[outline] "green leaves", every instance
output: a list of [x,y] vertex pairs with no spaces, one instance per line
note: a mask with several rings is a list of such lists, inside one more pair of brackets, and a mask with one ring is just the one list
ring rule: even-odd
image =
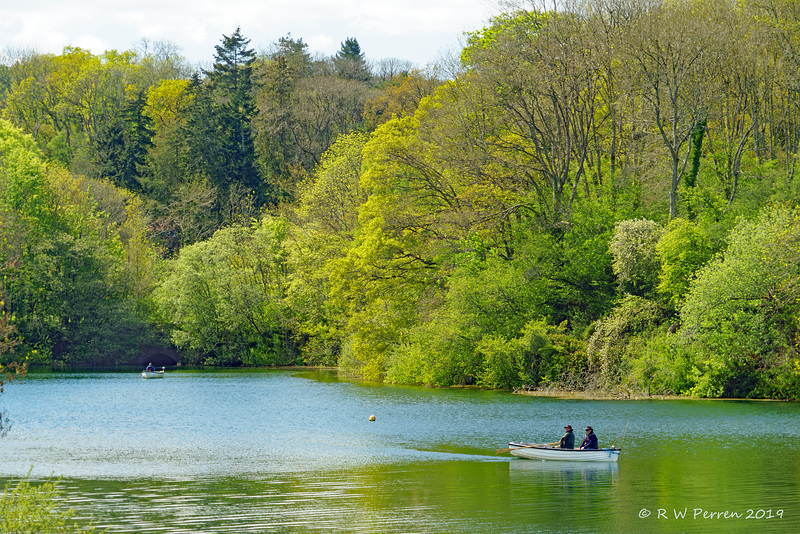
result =
[[46,166],[34,145],[6,122],[0,124],[0,225],[3,241],[0,247],[0,272],[7,295],[6,306],[10,324],[15,327],[22,342],[20,350],[75,363],[109,363],[132,359],[138,346],[153,339],[144,316],[146,307],[131,297],[143,298],[149,292],[148,281],[154,262],[154,250],[144,239],[144,223],[139,204],[127,193],[109,184],[71,175],[63,169]]
[[7,533],[17,533],[60,534],[74,532],[95,532],[96,528],[91,523],[87,526],[77,526],[73,520],[76,515],[74,510],[62,506],[63,498],[62,492],[58,487],[60,480],[47,480],[42,483],[31,484],[28,473],[27,477],[14,481],[9,481],[0,495],[0,531]]
[[663,232],[662,227],[653,221],[640,219],[623,221],[617,223],[610,245],[611,252],[614,257],[613,268],[621,287],[632,294],[643,295],[650,293],[656,285],[660,265],[658,256],[656,252],[656,244],[659,240]]
[[178,346],[187,350],[197,362],[227,365],[291,364],[294,360],[289,334],[289,312],[284,302],[286,287],[285,252],[283,243],[286,238],[286,221],[267,218],[248,227],[236,225],[217,231],[210,240],[185,247],[171,266],[170,271],[155,293],[156,301],[162,314],[174,328],[172,339]]
[[0,181],[0,206],[14,211],[17,215],[47,226],[51,226],[50,209],[51,195],[46,183],[45,166],[40,152],[31,138],[23,134],[5,120],[0,120]]
[[656,245],[656,252],[661,268],[657,290],[668,297],[673,306],[679,305],[696,273],[712,256],[711,244],[698,225],[684,219],[678,218],[671,221]]
[[[796,347],[800,313],[800,218],[795,210],[777,206],[763,210],[758,219],[742,222],[730,233],[728,249],[697,273],[697,279],[691,284],[681,311],[682,330],[689,344],[704,356],[705,365],[699,371],[699,383],[711,381],[704,389],[730,396],[761,396],[771,391],[770,370],[781,368],[790,373]],[[794,376],[794,395],[800,393],[800,377]]]

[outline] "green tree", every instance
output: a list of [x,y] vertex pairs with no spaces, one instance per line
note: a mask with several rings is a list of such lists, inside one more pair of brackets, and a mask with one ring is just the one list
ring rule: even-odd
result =
[[171,339],[198,363],[225,365],[270,365],[295,363],[296,353],[291,339],[290,318],[284,301],[287,281],[285,250],[286,224],[284,220],[267,218],[250,226],[232,225],[216,232],[210,240],[184,247],[156,291],[155,298],[161,312],[173,328]]
[[626,41],[622,49],[626,59],[627,73],[631,78],[630,87],[640,88],[639,96],[651,111],[648,117],[669,155],[670,168],[669,203],[669,216],[671,220],[678,216],[678,189],[690,158],[692,145],[688,143],[699,124],[706,119],[713,78],[710,72],[718,63],[720,48],[715,36],[722,27],[718,11],[703,3],[691,1],[662,3],[636,17],[636,21],[626,27]]
[[587,353],[589,369],[593,377],[594,386],[600,389],[616,389],[624,382],[624,378],[630,371],[632,358],[629,352],[630,347],[659,326],[663,320],[663,310],[653,301],[633,295],[626,295],[608,315],[595,323],[587,344]]
[[358,209],[365,202],[367,197],[361,190],[360,183],[362,160],[362,151],[369,138],[365,134],[354,133],[338,137],[335,144],[326,151],[313,177],[309,178],[302,186],[298,213],[305,219],[305,226],[311,226],[334,236],[354,236],[358,223]]
[[401,117],[411,115],[415,112],[421,100],[432,93],[440,82],[434,78],[427,76],[416,69],[393,77],[381,87],[381,92],[367,101],[365,105],[365,121],[370,127],[374,128],[386,122],[394,117]]
[[299,171],[306,162],[306,158],[297,142],[297,133],[301,129],[296,111],[297,91],[302,79],[312,76],[312,64],[307,45],[302,39],[295,40],[289,36],[279,38],[269,59],[260,65],[262,82],[256,92],[256,101],[258,112],[253,124],[260,164],[264,170],[265,176],[274,186],[279,200],[291,200],[295,195],[294,187]]
[[[175,223],[176,217],[171,207],[177,203],[181,193],[196,176],[196,171],[189,159],[187,143],[183,139],[187,118],[187,110],[191,105],[191,95],[188,90],[189,80],[164,80],[148,90],[146,105],[143,111],[152,126],[154,133],[147,156],[148,168],[146,173],[141,176],[143,196],[152,201],[151,213],[153,217],[154,238],[168,248],[173,250],[186,242],[185,235]],[[209,211],[208,206],[204,206],[204,211]]]
[[304,339],[303,355],[307,361],[335,363],[340,353],[344,336],[342,311],[329,300],[331,266],[345,255],[352,244],[358,229],[358,211],[366,196],[360,186],[363,148],[368,141],[366,134],[354,133],[338,138],[336,142],[323,156],[313,175],[301,184],[299,202],[295,210],[299,226],[293,226],[289,247],[290,281],[287,298],[297,320],[297,335]]
[[656,246],[664,231],[658,223],[644,219],[625,220],[617,223],[610,245],[610,250],[614,258],[613,269],[622,289],[632,294],[642,296],[650,294],[657,284],[660,265],[659,258],[656,251]]
[[52,102],[50,98],[49,89],[50,80],[58,65],[54,56],[33,54],[29,57],[19,57],[11,67],[6,67],[6,90],[8,94],[2,99],[4,103],[3,117],[28,132],[38,141],[40,134],[47,126],[51,118]]
[[146,169],[149,148],[153,145],[153,139],[152,119],[144,113],[146,102],[144,93],[140,92],[120,110],[120,117],[118,121],[105,125],[98,135],[97,146],[97,158],[101,175],[109,179],[118,186],[134,191],[140,191],[142,187],[142,180],[141,176]]
[[[16,335],[16,328],[11,324],[9,324],[9,316],[6,311],[5,306],[5,301],[6,297],[2,283],[0,283],[0,396],[4,392],[4,388],[7,383],[15,380],[19,380],[24,377],[27,371],[27,362],[20,364],[15,361],[11,361],[5,364],[2,362],[8,362],[11,357],[7,355],[12,353],[15,346],[19,345],[19,340]],[[0,437],[4,437],[10,429],[11,423],[7,413],[4,409],[0,408]]]
[[266,200],[265,192],[257,169],[251,122],[255,113],[253,67],[255,52],[247,47],[250,41],[242,36],[239,28],[230,36],[223,36],[222,44],[215,47],[215,61],[212,72],[208,73],[211,89],[215,96],[219,114],[219,125],[222,131],[218,132],[223,138],[230,137],[230,145],[226,147],[226,168],[229,175],[226,179],[238,184],[255,193],[260,200]]
[[181,52],[181,47],[177,44],[169,41],[159,40],[155,41],[147,38],[141,38],[134,44],[133,48],[136,54],[136,62],[141,66],[140,73],[144,87],[151,87],[167,81],[187,80],[191,75],[192,71],[191,66]]
[[75,511],[59,504],[63,498],[63,493],[58,487],[59,480],[50,480],[37,484],[30,483],[29,475],[17,481],[9,481],[0,495],[0,530],[5,533],[12,534],[57,534],[77,532],[96,532],[96,527],[90,524],[86,526],[77,524],[74,520]]
[[514,13],[495,18],[492,26],[470,36],[470,44],[462,54],[462,60],[469,69],[460,88],[462,105],[472,108],[468,116],[473,122],[469,130],[470,142],[487,152],[506,175],[516,176],[522,186],[535,193],[536,209],[554,225],[568,219],[582,180],[588,191],[584,170],[592,147],[592,138],[603,74],[594,58],[601,54],[580,17],[572,13],[531,11]]
[[765,210],[754,221],[743,221],[730,233],[728,248],[698,272],[696,279],[691,285],[680,313],[683,336],[701,360],[696,370],[694,394],[706,396],[767,397],[795,398],[800,392],[800,378],[795,369],[799,311],[798,278],[800,271],[800,257],[796,253],[800,237],[800,226],[797,211],[777,206]]
[[673,306],[678,306],[687,291],[697,271],[707,262],[711,259],[713,250],[709,241],[697,224],[681,218],[672,220],[667,226],[664,233],[656,243],[656,252],[660,266],[659,282],[656,288],[658,292],[667,296]]
[[252,126],[251,122],[256,111],[254,97],[254,70],[255,52],[247,47],[249,40],[243,37],[238,29],[230,36],[223,36],[222,44],[216,46],[215,62],[211,71],[206,72],[207,80],[202,80],[196,75],[188,87],[192,96],[185,130],[189,147],[189,155],[195,165],[196,173],[207,178],[217,191],[220,214],[231,193],[236,195],[239,188],[254,196],[259,206],[272,200],[272,194],[263,182],[257,165]]
[[339,76],[343,78],[364,82],[369,81],[371,77],[370,70],[366,63],[365,57],[356,38],[352,37],[348,37],[341,45],[340,49],[333,58],[334,65]]
[[22,343],[20,350],[38,360],[49,361],[51,357],[75,363],[127,361],[132,358],[140,345],[152,340],[144,309],[137,305],[149,292],[146,273],[153,271],[155,255],[144,239],[144,220],[134,200],[107,183],[75,177],[63,169],[46,166],[32,140],[5,122],[0,122],[0,213],[4,232],[0,263],[7,295],[6,308]]

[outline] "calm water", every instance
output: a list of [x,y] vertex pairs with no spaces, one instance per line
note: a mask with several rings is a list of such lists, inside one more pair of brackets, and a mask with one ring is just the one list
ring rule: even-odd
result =
[[[799,532],[800,524],[800,403],[721,401],[598,401],[528,397],[496,392],[380,386],[338,380],[332,372],[278,371],[175,371],[162,380],[144,380],[136,373],[73,373],[31,374],[25,383],[8,386],[1,399],[13,422],[11,433],[0,441],[0,478],[20,477],[33,467],[33,478],[63,475],[61,486],[70,505],[111,532],[455,533],[620,532]],[[567,422],[578,428],[591,423],[604,446],[623,439],[620,464],[578,464],[524,460],[494,453],[510,440],[555,441]]]

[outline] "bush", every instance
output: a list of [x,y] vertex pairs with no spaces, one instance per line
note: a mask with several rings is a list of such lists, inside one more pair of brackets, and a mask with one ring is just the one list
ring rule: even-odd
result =
[[0,496],[0,532],[7,534],[49,534],[79,532],[95,532],[95,527],[91,525],[85,526],[79,526],[73,521],[75,510],[59,507],[60,493],[57,487],[58,481],[46,481],[37,485],[30,484],[29,475],[16,482],[12,481],[7,483],[3,492]]
[[399,345],[391,350],[387,358],[386,382],[398,384],[419,384],[443,387],[458,385],[474,385],[480,369],[481,355],[476,352],[474,345],[454,319],[448,319],[446,315],[441,315],[431,322],[419,326],[411,331],[408,342]]
[[658,280],[658,274],[660,267],[660,261],[656,251],[656,245],[665,230],[656,222],[644,219],[622,220],[616,225],[609,248],[614,259],[612,266],[621,288],[627,292],[642,296],[652,292]]
[[656,331],[633,336],[629,341],[626,347],[625,357],[629,362],[629,372],[623,377],[623,384],[630,389],[651,395],[671,394],[686,395],[690,393],[695,385],[693,370],[694,357],[689,353],[676,335],[670,333],[663,327]]
[[[728,249],[702,268],[691,285],[681,312],[682,331],[689,348],[699,356],[695,372],[697,383],[693,391],[696,395],[752,398],[779,394],[784,398],[797,394],[797,382],[792,373],[800,325],[800,257],[797,252],[800,241],[800,212],[782,207],[772,207],[764,210],[755,221],[742,221],[730,234]],[[772,385],[777,379],[779,387]]]
[[662,311],[657,304],[649,300],[634,296],[628,295],[612,312],[609,316],[595,323],[594,330],[588,342],[587,349],[587,354],[590,372],[595,373],[603,384],[607,386],[615,386],[620,384],[624,375],[628,370],[628,361],[625,356],[627,348],[631,340],[637,339],[639,334],[648,333],[660,325],[663,320]]
[[688,290],[691,281],[698,270],[711,259],[712,251],[709,240],[696,223],[682,219],[674,219],[667,227],[666,231],[656,245],[656,250],[661,266],[657,291],[667,297],[674,306],[678,306],[681,300]]
[[520,337],[509,339],[494,335],[486,335],[478,345],[477,350],[484,358],[481,370],[478,376],[478,384],[484,387],[509,389],[522,387],[533,388],[548,385],[570,388],[582,382],[586,367],[584,354],[575,338],[567,334],[564,325],[556,326],[548,325],[543,319],[526,323]]

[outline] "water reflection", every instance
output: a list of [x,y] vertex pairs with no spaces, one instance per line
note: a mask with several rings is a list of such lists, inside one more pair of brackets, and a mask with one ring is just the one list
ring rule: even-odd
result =
[[[346,381],[326,372],[247,371],[215,372],[176,372],[160,381],[145,381],[133,373],[57,374],[31,378],[7,389],[3,400],[16,425],[3,442],[2,477],[23,476],[33,464],[35,476],[63,475],[70,503],[114,532],[342,532],[387,533],[684,532],[800,532],[800,405],[788,403],[677,401],[600,401],[522,397],[500,392],[390,387]],[[603,444],[610,444],[629,425],[619,463],[539,461],[494,454],[511,440],[539,442],[556,440],[564,423],[594,425]],[[707,521],[658,519],[658,510],[724,510],[745,512],[750,509],[784,509],[781,521]],[[763,443],[785,443],[778,455]]]
[[531,476],[535,475],[544,476],[555,474],[561,475],[568,474],[572,476],[576,474],[583,477],[599,475],[606,477],[616,476],[619,472],[619,464],[616,462],[579,462],[548,460],[537,460],[514,458],[509,463],[509,469],[511,473],[520,476]]

